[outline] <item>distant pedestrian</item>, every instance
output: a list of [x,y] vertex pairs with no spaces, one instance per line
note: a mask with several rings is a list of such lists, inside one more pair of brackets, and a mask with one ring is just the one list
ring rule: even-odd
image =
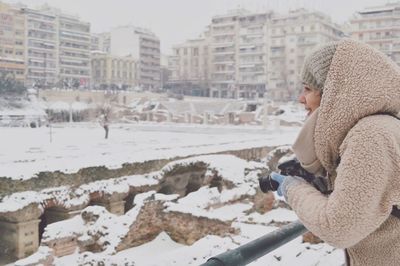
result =
[[105,139],[108,139],[109,127],[109,121],[108,114],[104,113],[99,117],[99,121],[100,125],[104,128],[105,132]]

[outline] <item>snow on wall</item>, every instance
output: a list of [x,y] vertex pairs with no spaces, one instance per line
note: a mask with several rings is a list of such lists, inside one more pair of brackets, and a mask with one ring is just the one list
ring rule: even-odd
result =
[[21,209],[32,203],[43,203],[47,200],[53,199],[57,205],[67,208],[84,205],[89,203],[89,194],[93,192],[98,192],[110,195],[114,193],[127,193],[130,186],[138,187],[148,185],[154,185],[159,182],[158,178],[160,178],[160,174],[157,170],[157,172],[141,175],[137,175],[125,176],[117,178],[113,178],[106,180],[97,181],[87,184],[82,185],[76,188],[65,186],[54,188],[49,188],[38,192],[30,191],[15,193],[4,197],[0,203],[0,213],[13,212]]

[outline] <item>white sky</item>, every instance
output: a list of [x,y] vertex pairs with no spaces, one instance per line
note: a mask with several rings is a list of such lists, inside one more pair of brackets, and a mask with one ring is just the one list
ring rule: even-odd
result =
[[181,43],[188,39],[197,37],[202,33],[206,26],[210,23],[212,16],[226,13],[229,10],[241,7],[254,11],[262,11],[268,9],[272,9],[281,12],[287,12],[287,10],[302,7],[319,10],[331,15],[334,21],[340,23],[346,21],[354,12],[362,9],[368,6],[374,6],[383,4],[394,1],[384,0],[337,0],[333,1],[323,0],[2,0],[6,2],[13,3],[21,2],[31,7],[47,3],[52,6],[59,8],[68,13],[79,15],[81,19],[90,22],[92,26],[92,32],[98,32],[107,31],[116,26],[130,24],[151,29],[161,39],[161,47],[162,53],[169,54],[172,45]]

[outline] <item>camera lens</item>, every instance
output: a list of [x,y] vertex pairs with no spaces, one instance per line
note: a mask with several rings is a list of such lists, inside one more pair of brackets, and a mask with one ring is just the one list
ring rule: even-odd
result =
[[259,178],[259,185],[262,192],[266,193],[270,191],[275,191],[278,189],[279,185],[279,183],[272,179],[270,175],[269,175],[267,176],[266,176]]

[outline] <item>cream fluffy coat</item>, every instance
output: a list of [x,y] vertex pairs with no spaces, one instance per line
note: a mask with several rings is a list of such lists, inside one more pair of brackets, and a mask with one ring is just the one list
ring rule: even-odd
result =
[[318,159],[329,174],[329,181],[334,189],[331,195],[325,196],[310,185],[305,183],[289,186],[287,195],[289,203],[305,226],[312,232],[328,243],[336,247],[347,249],[351,266],[400,265],[400,220],[390,215],[393,205],[400,204],[400,121],[389,115],[378,115],[384,113],[395,115],[400,111],[400,69],[382,54],[366,45],[350,40],[342,40],[337,48],[326,81],[314,133],[315,151]]

